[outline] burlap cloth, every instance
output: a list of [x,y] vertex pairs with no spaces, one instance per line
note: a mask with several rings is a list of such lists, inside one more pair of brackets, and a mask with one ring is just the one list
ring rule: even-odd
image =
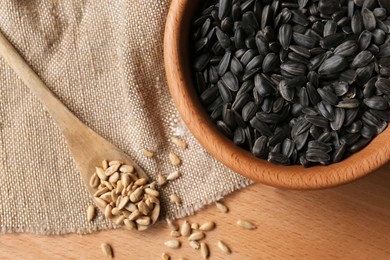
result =
[[[0,2],[0,29],[55,94],[87,125],[130,155],[153,179],[160,173],[167,175],[175,169],[168,162],[168,151],[174,151],[184,160],[180,170],[184,176],[162,189],[162,215],[177,218],[185,216],[237,189],[248,185],[250,181],[234,173],[213,159],[197,142],[189,132],[176,111],[166,85],[163,60],[163,31],[170,1],[152,0],[18,0],[5,0]],[[114,227],[100,214],[91,224],[86,221],[85,210],[92,201],[84,186],[62,135],[47,112],[7,65],[0,58],[0,223],[2,232],[31,232],[45,234],[60,234],[72,232],[84,233]],[[169,140],[174,135],[181,137],[189,143],[189,148],[183,151],[173,145]],[[176,206],[169,203],[168,197],[171,192],[177,193],[183,200],[183,206]],[[155,151],[157,156],[151,159],[144,158],[141,152],[143,148]]]

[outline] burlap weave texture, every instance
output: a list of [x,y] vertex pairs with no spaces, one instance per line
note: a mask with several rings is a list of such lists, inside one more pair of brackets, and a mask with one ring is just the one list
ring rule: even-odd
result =
[[[128,0],[63,0],[2,0],[0,4],[0,29],[48,86],[80,120],[130,155],[153,179],[160,173],[166,175],[176,169],[168,163],[168,152],[175,151],[184,161],[180,169],[183,176],[162,190],[162,212],[173,218],[183,217],[237,189],[248,185],[250,181],[234,173],[213,159],[203,150],[184,125],[175,109],[166,85],[163,61],[163,31],[170,0]],[[84,233],[113,227],[100,214],[93,223],[87,223],[84,211],[92,201],[86,190],[61,133],[48,113],[6,64],[0,59],[0,226],[2,232],[30,232],[46,234],[57,234],[73,232]],[[189,143],[189,148],[183,151],[173,145],[169,140],[174,135],[180,136]],[[183,206],[176,206],[169,203],[168,197],[173,191],[183,198]],[[155,151],[157,156],[148,160],[140,152],[144,148]]]

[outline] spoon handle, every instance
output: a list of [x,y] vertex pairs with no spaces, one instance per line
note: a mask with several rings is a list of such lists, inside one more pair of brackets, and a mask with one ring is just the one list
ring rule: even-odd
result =
[[29,66],[3,34],[0,31],[0,54],[6,62],[14,71],[25,84],[31,90],[54,119],[59,127],[64,131],[70,130],[81,123],[63,103],[55,96],[38,76]]

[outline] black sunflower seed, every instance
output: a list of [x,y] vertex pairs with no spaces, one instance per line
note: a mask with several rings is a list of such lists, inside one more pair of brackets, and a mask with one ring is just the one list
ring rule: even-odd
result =
[[221,0],[219,1],[218,16],[219,20],[221,20],[227,16],[228,16],[229,12],[230,12],[231,8],[232,1],[228,0]]
[[330,15],[340,10],[340,1],[338,0],[319,0],[318,5],[318,11],[324,14]]
[[344,155],[347,148],[347,147],[346,143],[342,143],[339,147],[335,149],[332,155],[332,158],[331,158],[334,163],[340,162],[342,159]]
[[372,31],[372,38],[374,43],[378,45],[382,45],[385,41],[386,37],[386,33],[382,30],[380,29],[376,29]]
[[378,110],[385,110],[388,108],[388,104],[386,100],[383,97],[379,96],[372,96],[374,97],[366,98],[363,101],[366,106],[373,109]]
[[267,55],[269,51],[268,48],[268,42],[264,36],[260,34],[257,34],[255,38],[255,41],[259,54],[263,55]]
[[256,115],[257,118],[262,122],[269,124],[276,124],[280,121],[281,117],[279,114],[274,114],[261,112],[257,112]]
[[262,136],[257,139],[256,140],[253,147],[252,152],[255,156],[264,159],[266,159],[268,155],[268,147],[267,142],[268,144],[268,139],[266,136]]
[[220,80],[217,84],[220,94],[221,97],[225,103],[229,103],[233,101],[233,96],[228,87]]
[[230,69],[232,73],[235,73],[233,74],[237,75],[241,74],[244,69],[241,63],[236,57],[232,57],[230,65]]
[[356,81],[357,75],[355,70],[346,70],[340,74],[339,80],[345,82],[349,83],[347,84],[352,84]]
[[289,165],[290,163],[290,162],[287,156],[283,155],[284,154],[274,152],[270,152],[268,156],[268,162],[269,162],[276,165]]
[[278,97],[280,98],[277,98],[273,104],[272,111],[275,113],[279,113],[282,109],[285,103],[283,98],[282,97]]
[[363,125],[363,123],[359,120],[354,122],[347,128],[346,127],[346,131],[349,133],[359,133]]
[[332,85],[333,86],[333,90],[336,95],[340,97],[341,96],[345,95],[348,91],[349,90],[349,86],[347,82],[343,81],[339,81]]
[[382,58],[387,57],[389,57],[390,55],[390,43],[388,42],[380,46],[378,56]]
[[261,68],[264,58],[264,56],[260,55],[256,56],[246,65],[246,66],[244,70],[246,72],[251,71],[249,70]]
[[273,71],[275,68],[279,66],[279,60],[278,56],[274,53],[270,53],[266,55],[263,61],[262,66],[263,72],[266,73]]
[[390,79],[380,78],[376,81],[375,86],[376,88],[383,93],[389,96],[390,96]]
[[291,10],[292,15],[291,20],[295,23],[304,26],[308,26],[309,24],[309,23],[305,15],[299,10]]
[[326,153],[330,153],[328,152],[332,151],[332,148],[330,144],[321,141],[315,140],[313,140],[308,142],[308,150],[315,149],[321,150],[322,151]]
[[381,124],[380,119],[379,119],[369,111],[365,111],[362,116],[361,118],[364,123],[366,123],[375,127],[379,126]]
[[315,40],[310,37],[306,35],[295,32],[293,32],[292,38],[295,43],[299,45],[310,49],[315,47]]
[[326,102],[331,105],[336,105],[338,102],[338,98],[336,94],[335,94],[331,91],[324,88],[318,88],[317,91],[321,98]]
[[316,126],[324,128],[328,128],[329,126],[329,122],[325,117],[318,115],[317,116],[305,115],[305,119],[312,124]]
[[215,84],[217,83],[219,78],[217,70],[214,66],[210,66],[208,72],[208,77],[209,81],[211,84]]
[[261,135],[269,137],[273,135],[273,132],[271,128],[266,124],[260,121],[257,117],[253,117],[249,122],[252,127],[261,133]]
[[328,35],[321,39],[320,44],[322,48],[326,49],[330,49],[338,46],[345,38],[345,33],[334,33],[336,34]]
[[284,139],[284,140],[282,144],[282,154],[289,158],[291,157],[295,148],[295,144],[294,143],[291,139],[288,138]]
[[373,54],[369,51],[363,51],[356,55],[356,56],[352,62],[352,67],[359,68],[367,66],[374,58]]
[[251,99],[250,95],[247,93],[242,93],[244,94],[237,95],[232,105],[232,108],[237,111],[240,111]]
[[230,90],[235,92],[238,91],[239,87],[239,84],[238,79],[233,73],[229,71],[230,72],[225,73],[221,78],[225,86],[229,88]]
[[291,102],[294,97],[295,92],[295,88],[288,85],[287,81],[285,80],[281,80],[279,84],[279,90],[281,95],[284,99]]
[[295,76],[301,76],[306,75],[307,67],[303,64],[298,63],[289,61],[285,62],[286,63],[281,64],[280,68],[285,71]]
[[360,150],[366,146],[371,140],[371,139],[362,138],[348,149],[350,153],[354,153]]
[[309,149],[311,150],[307,150],[305,157],[310,162],[315,162],[323,164],[326,164],[330,159],[330,155],[323,151],[318,149]]
[[321,101],[321,97],[319,95],[316,88],[315,89],[314,85],[309,82],[306,85],[307,92],[311,103],[314,105],[318,105],[316,104]]
[[364,124],[361,130],[360,131],[360,135],[365,138],[371,139],[376,133],[376,128],[370,125]]
[[255,116],[255,115],[257,111],[257,107],[255,103],[251,101],[244,105],[244,107],[242,109],[242,117],[244,121],[248,121]]
[[317,141],[324,142],[324,143],[328,143],[330,140],[331,142],[331,140],[333,136],[333,132],[330,132],[326,131],[324,132],[318,137]]
[[378,118],[379,118],[385,121],[390,121],[390,111],[386,110],[387,111],[380,110],[370,109],[369,111],[375,116]]
[[371,42],[372,37],[372,33],[366,30],[365,29],[360,35],[358,39],[358,43],[360,50],[364,50],[367,49]]
[[231,17],[227,17],[223,19],[221,23],[221,27],[222,31],[227,32],[233,31],[232,30],[234,26],[234,22],[232,18]]
[[300,89],[299,96],[300,104],[304,107],[308,107],[309,105],[309,99],[307,91],[305,87],[303,87]]
[[197,71],[203,71],[205,69],[209,62],[211,58],[211,54],[210,53],[206,53],[198,56],[195,60],[193,64],[194,69]]
[[245,37],[244,32],[242,28],[239,28],[235,31],[234,36],[234,44],[237,49],[244,49],[246,47],[245,44]]
[[333,121],[335,118],[335,112],[332,106],[326,102],[319,102],[317,106],[318,106],[318,110],[322,116],[329,120],[329,121]]
[[359,110],[358,108],[354,109],[348,109],[346,112],[346,117],[344,122],[344,126],[349,126],[356,118],[358,114]]
[[371,31],[375,29],[376,27],[376,19],[372,11],[366,8],[363,8],[361,12],[362,16],[363,24],[366,29],[366,30]]
[[235,120],[234,113],[233,115],[233,110],[227,107],[230,107],[230,104],[225,104],[222,113],[222,119],[225,123],[230,129],[234,129],[235,128],[237,124]]
[[351,56],[354,54],[355,54],[359,47],[358,46],[355,40],[347,40],[336,47],[334,51],[334,54],[339,55],[346,57]]
[[290,24],[282,24],[279,29],[279,33],[278,37],[281,44],[284,50],[287,50],[289,47],[292,37],[292,28]]
[[317,70],[320,66],[330,55],[329,53],[323,53],[316,56],[311,59],[309,65],[308,63],[308,68],[312,71]]
[[230,37],[221,30],[222,29],[217,28],[216,31],[216,35],[220,44],[222,48],[226,49],[230,47],[231,45],[231,41]]
[[336,106],[336,107],[341,108],[347,109],[351,109],[359,107],[360,103],[359,100],[355,99],[347,99],[339,101],[337,105]]
[[241,62],[243,66],[245,66],[257,55],[257,51],[255,50],[250,49],[246,51],[241,58],[240,61]]
[[218,129],[227,137],[231,139],[233,136],[233,134],[230,128],[222,121],[217,121],[217,123],[216,124]]
[[244,128],[236,128],[234,132],[234,135],[233,140],[234,144],[239,145],[244,144],[246,139],[245,137],[245,133],[243,129]]
[[337,26],[336,22],[335,22],[332,20],[328,20],[325,24],[324,26],[323,35],[325,37],[332,35],[334,35],[335,34],[337,30]]
[[255,87],[256,91],[260,94],[260,96],[264,97],[268,96],[272,94],[276,91],[272,83],[263,76],[265,75],[257,74],[256,73],[254,80]]
[[308,48],[302,46],[296,45],[291,45],[290,44],[289,49],[298,54],[306,58],[310,58],[311,56],[311,54]]
[[318,72],[321,74],[325,75],[332,74],[338,72],[339,72],[345,69],[347,65],[345,58],[339,55],[335,55],[325,60],[319,68]]
[[270,5],[265,5],[263,8],[261,18],[261,29],[263,29],[268,25],[269,25],[272,18],[272,11]]
[[330,122],[331,128],[335,131],[337,131],[341,129],[344,123],[345,119],[345,110],[342,108],[337,107],[336,109],[335,107],[335,114],[334,121],[332,121]]
[[370,64],[364,67],[356,69],[357,79],[358,79],[357,81],[358,85],[362,86],[363,85],[367,83],[370,79],[371,78],[374,71],[374,67],[375,67],[374,63],[370,63]]
[[219,95],[219,91],[218,87],[211,87],[207,89],[200,95],[200,99],[202,103],[202,104],[207,105],[211,104],[218,96]]
[[231,52],[227,51],[223,56],[218,66],[218,75],[221,76],[225,74],[230,64],[231,56]]

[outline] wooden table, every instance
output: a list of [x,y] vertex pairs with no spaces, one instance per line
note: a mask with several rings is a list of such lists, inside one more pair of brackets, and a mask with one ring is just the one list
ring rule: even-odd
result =
[[[211,219],[217,223],[217,229],[208,232],[206,240],[210,247],[210,259],[332,259],[336,258],[349,259],[390,259],[390,163],[365,178],[348,185],[331,189],[318,191],[298,191],[282,190],[257,184],[230,195],[224,200],[230,209],[228,214],[219,212],[213,204],[187,220],[200,223]],[[200,259],[200,252],[190,248],[186,240],[181,237],[182,245],[181,249],[167,249],[163,243],[170,238],[167,225],[163,222],[145,232],[137,233],[124,230],[111,230],[88,235],[40,236],[29,234],[9,234],[0,236],[0,259],[106,259],[99,248],[102,242],[110,243],[113,247],[116,259],[161,259],[162,252],[167,252],[174,260],[184,256],[188,259]],[[237,219],[248,219],[257,225],[257,230],[244,230],[236,225]],[[216,246],[217,240],[222,240],[231,247],[233,253],[227,257]]]

